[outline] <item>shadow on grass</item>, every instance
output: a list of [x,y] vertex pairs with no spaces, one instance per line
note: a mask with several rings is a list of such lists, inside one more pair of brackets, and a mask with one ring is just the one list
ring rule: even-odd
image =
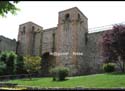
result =
[[54,82],[63,82],[68,80],[70,79],[66,79],[62,80],[51,80]]
[[108,73],[106,74],[113,75],[125,75],[125,72],[114,72],[110,73]]
[[27,78],[25,79],[20,79],[23,81],[36,81],[40,79],[35,78],[29,79]]

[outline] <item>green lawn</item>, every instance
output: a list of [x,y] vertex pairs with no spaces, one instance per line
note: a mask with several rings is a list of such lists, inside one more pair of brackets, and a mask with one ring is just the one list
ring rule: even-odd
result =
[[83,76],[70,77],[66,78],[69,80],[61,81],[52,81],[52,78],[34,78],[32,79],[34,80],[30,81],[26,79],[17,80],[13,80],[7,81],[13,83],[18,83],[20,85],[30,86],[45,87],[83,87],[98,88],[102,87],[100,88],[106,88],[111,87],[109,88],[120,87],[125,87],[125,74],[97,74],[93,75]]

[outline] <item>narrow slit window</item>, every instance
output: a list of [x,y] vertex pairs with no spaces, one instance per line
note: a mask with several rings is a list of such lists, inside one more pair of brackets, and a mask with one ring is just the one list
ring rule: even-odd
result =
[[78,14],[78,20],[80,20],[80,14]]
[[85,33],[85,45],[87,45],[88,39],[87,33]]

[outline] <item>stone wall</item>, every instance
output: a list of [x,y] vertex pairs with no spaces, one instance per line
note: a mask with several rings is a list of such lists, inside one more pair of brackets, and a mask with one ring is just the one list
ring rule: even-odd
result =
[[40,47],[41,49],[40,43],[42,39],[41,40],[42,36],[41,37],[43,28],[40,26],[32,22],[27,22],[23,24],[22,23],[19,27],[18,40],[18,51],[17,49],[18,54],[23,55],[40,55],[41,50]]
[[53,45],[54,39],[53,41],[54,37],[53,39],[53,33],[55,37],[56,35],[55,31],[57,31],[57,27],[55,27],[53,28],[43,30],[43,34],[42,47],[42,54],[47,53],[45,52],[49,52],[49,53],[53,51],[54,49],[53,50],[55,43]]
[[43,75],[44,73],[44,76],[47,75],[49,75],[49,73],[50,69],[54,67],[55,65],[55,56],[51,55],[51,53],[55,51],[55,44],[54,40],[55,42],[54,38],[55,40],[54,36],[56,35],[55,32],[57,29],[57,27],[52,28],[43,30],[42,43],[41,41],[42,49],[42,55],[41,53],[42,59],[42,71],[41,69]]
[[86,46],[87,51],[86,49],[87,59],[88,64],[87,62],[88,66],[89,64],[88,68],[89,66],[88,71],[91,73],[97,73],[102,72],[102,62],[103,60],[101,54],[101,47],[99,43],[101,42],[99,42],[101,38],[103,33],[105,32],[103,31],[101,32],[89,33],[88,35],[87,48]]
[[15,51],[16,53],[16,40],[14,38],[13,40],[5,37],[4,36],[0,36],[0,51]]

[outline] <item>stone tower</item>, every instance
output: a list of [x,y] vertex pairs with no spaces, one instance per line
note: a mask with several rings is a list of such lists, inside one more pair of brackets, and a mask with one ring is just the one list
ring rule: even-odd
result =
[[28,23],[21,24],[19,27],[18,40],[18,44],[17,53],[20,55],[41,55],[41,46],[42,36],[42,32],[43,28],[41,26],[37,25],[36,24],[31,22],[26,22]]
[[56,32],[56,52],[61,54],[60,56],[56,56],[56,61],[57,65],[64,66],[66,66],[70,68],[71,70],[72,68],[71,72],[71,75],[79,74],[78,73],[81,67],[81,64],[83,60],[84,55],[83,52],[86,48],[84,47],[86,47],[87,39],[88,28],[88,24],[87,20],[88,20],[84,14],[76,7],[74,7],[60,12],[59,13],[58,20],[58,24],[57,28],[58,28]]

